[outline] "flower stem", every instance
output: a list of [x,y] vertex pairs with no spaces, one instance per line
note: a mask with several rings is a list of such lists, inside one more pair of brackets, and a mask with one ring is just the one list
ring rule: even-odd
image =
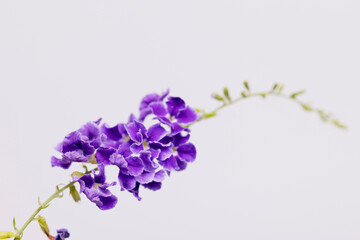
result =
[[[310,105],[298,99],[297,96],[304,93],[304,91],[300,91],[295,93],[290,94],[286,94],[282,93],[282,87],[280,88],[273,88],[272,90],[263,92],[251,93],[250,91],[242,92],[241,96],[235,99],[225,98],[221,98],[223,103],[222,105],[214,109],[213,111],[209,112],[198,110],[201,117],[196,121],[193,124],[200,121],[210,118],[215,117],[220,110],[235,103],[249,98],[256,97],[261,97],[265,99],[268,96],[274,96],[284,98],[293,101],[302,107],[305,111],[317,113],[324,122],[329,122],[339,128],[346,129],[347,127],[341,123],[336,119],[335,120],[331,114],[327,113],[320,109],[311,107]],[[185,127],[189,127],[191,124]]]
[[41,204],[24,224],[20,230],[18,231],[17,232],[15,237],[14,240],[20,240],[22,237],[23,233],[26,228],[36,217],[41,210],[47,208],[50,202],[54,199],[60,197],[60,194],[65,190],[69,188],[75,184],[75,181],[73,181],[59,189],[52,195],[43,203]]

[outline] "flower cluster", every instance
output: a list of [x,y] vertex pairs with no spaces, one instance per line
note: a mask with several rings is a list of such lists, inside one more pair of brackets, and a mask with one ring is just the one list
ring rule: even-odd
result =
[[153,190],[159,190],[166,175],[173,171],[179,171],[184,170],[189,162],[193,162],[196,157],[196,147],[189,142],[190,131],[186,126],[199,119],[196,111],[188,106],[181,98],[168,96],[169,90],[162,94],[148,94],[141,100],[139,117],[131,115],[127,123],[121,123],[111,127],[100,120],[86,124],[78,130],[67,135],[63,141],[55,148],[63,155],[59,158],[52,156],[51,165],[67,169],[74,163],[84,163],[97,164],[98,173],[82,175],[73,175],[73,180],[80,183],[80,192],[85,194],[89,200],[95,203],[100,209],[105,210],[113,208],[117,202],[117,198],[107,189],[117,182],[106,183],[105,166],[114,166],[119,169],[118,180],[122,190],[127,190],[140,200],[139,191],[140,186]]

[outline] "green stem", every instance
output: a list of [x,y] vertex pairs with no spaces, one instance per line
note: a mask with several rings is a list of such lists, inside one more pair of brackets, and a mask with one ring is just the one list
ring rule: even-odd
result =
[[36,217],[41,210],[46,208],[51,201],[56,198],[58,198],[63,191],[69,188],[75,184],[75,181],[73,181],[71,182],[65,186],[59,189],[52,195],[43,203],[39,206],[31,216],[24,224],[20,230],[16,233],[16,238],[15,236],[14,240],[20,240],[22,237],[23,233],[26,228]]
[[[281,90],[274,89],[274,90],[263,92],[254,93],[248,92],[243,92],[241,96],[235,99],[231,100],[230,99],[224,100],[227,98],[223,98],[223,104],[212,111],[208,112],[200,111],[202,117],[198,119],[195,123],[210,118],[215,117],[218,112],[224,108],[231,105],[235,103],[249,98],[256,97],[260,97],[265,98],[268,96],[274,96],[284,98],[293,101],[302,107],[305,111],[317,113],[324,122],[330,122],[339,128],[346,129],[346,126],[342,124],[337,120],[333,118],[331,114],[326,113],[320,109],[311,107],[310,105],[298,99],[297,96],[305,92],[301,91],[297,93],[288,95],[282,93]],[[191,124],[186,126],[187,127],[193,125]]]

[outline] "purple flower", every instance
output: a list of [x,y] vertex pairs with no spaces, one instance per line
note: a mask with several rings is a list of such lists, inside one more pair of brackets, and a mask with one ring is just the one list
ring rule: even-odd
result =
[[70,133],[65,138],[56,148],[60,152],[62,153],[62,158],[52,157],[51,161],[52,167],[56,166],[68,169],[73,162],[87,162],[92,160],[92,156],[101,143],[99,125],[101,118],[97,122],[89,122],[82,127],[78,130]]
[[64,228],[62,229],[57,230],[57,234],[55,238],[55,240],[63,240],[70,237],[70,234],[67,229]]
[[[139,192],[140,186],[154,191],[159,190],[166,175],[173,171],[180,171],[185,169],[188,163],[193,162],[196,157],[196,148],[190,141],[190,131],[186,126],[197,120],[198,116],[195,110],[187,105],[184,100],[178,97],[168,97],[168,90],[162,94],[148,94],[142,100],[139,108],[140,112],[139,119],[131,114],[127,123],[121,123],[111,126],[104,123],[100,126],[100,120],[86,124],[78,130],[67,135],[63,141],[56,149],[62,154],[61,158],[52,157],[52,166],[57,166],[67,169],[74,162],[97,164],[100,173],[87,174],[80,177],[75,176],[72,178],[80,184],[80,192],[85,194],[89,200],[95,203],[102,210],[112,209],[117,204],[117,198],[107,189],[116,183],[108,184],[106,180],[104,168],[108,166],[117,166],[119,170],[118,179],[121,189],[131,193],[140,200]],[[144,120],[150,115],[154,116],[149,123]]]
[[117,203],[117,197],[112,194],[107,188],[111,186],[116,185],[116,181],[110,184],[105,182],[106,180],[104,168],[103,163],[98,165],[99,170],[99,174],[93,173],[94,177],[90,174],[84,175],[79,178],[79,177],[75,175],[72,180],[79,182],[80,186],[80,193],[84,193],[90,201],[94,202],[101,210],[107,210],[113,208]]

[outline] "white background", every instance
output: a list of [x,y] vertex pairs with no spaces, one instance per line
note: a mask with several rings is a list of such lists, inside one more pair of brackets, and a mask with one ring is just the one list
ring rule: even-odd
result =
[[[47,219],[53,233],[60,227],[68,227],[74,239],[214,239],[279,240],[360,239],[360,172],[359,127],[360,4],[358,0],[248,1],[176,1],[42,0],[21,1],[13,0],[0,0],[0,230],[11,230],[13,216],[21,226],[37,206],[37,196],[46,199],[53,191],[56,184],[69,182],[69,171],[50,167],[50,157],[56,153],[53,147],[68,133],[76,129],[86,122],[101,117],[110,124],[125,121],[130,113],[136,111],[143,95],[170,88],[172,95],[183,97],[190,105],[210,110],[219,105],[209,95],[227,85],[233,96],[240,94],[243,80],[248,80],[253,90],[268,90],[274,82],[285,83],[285,91],[308,90],[301,98],[334,113],[350,127],[346,132],[320,121],[316,115],[303,112],[300,107],[287,100],[273,98],[265,99],[250,99],[224,110],[215,118],[194,126],[192,130],[192,140],[197,146],[198,158],[185,172],[174,174],[164,182],[163,188],[160,192],[140,191],[144,201],[139,202],[127,192],[120,192],[117,185],[113,190],[119,198],[117,208],[102,213],[96,206],[85,199],[79,204],[74,204],[67,194],[42,213]],[[26,231],[23,239],[46,239],[35,222]]]

